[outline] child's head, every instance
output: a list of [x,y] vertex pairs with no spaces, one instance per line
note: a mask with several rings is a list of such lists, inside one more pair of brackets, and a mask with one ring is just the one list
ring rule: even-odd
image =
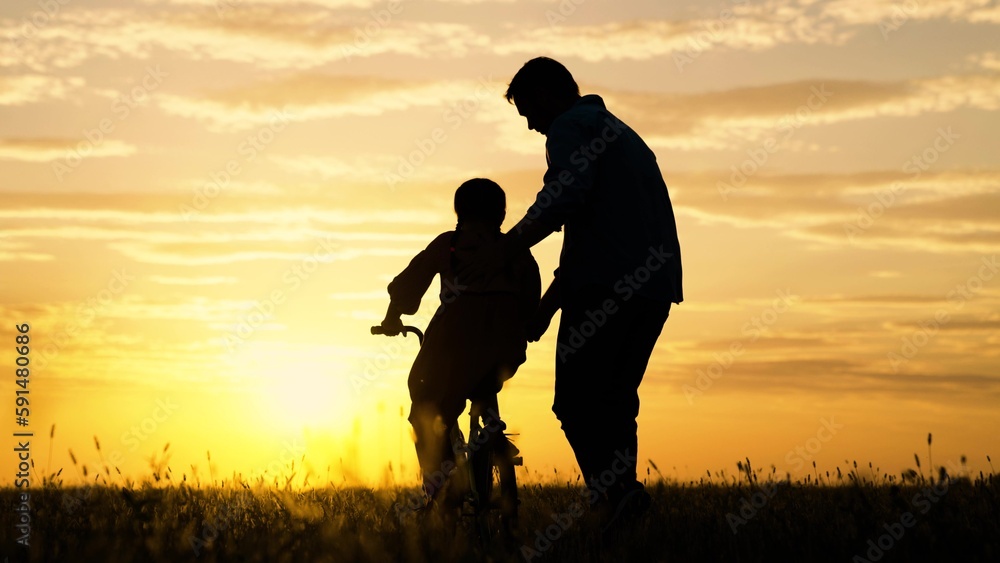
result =
[[481,222],[499,229],[505,217],[506,207],[505,193],[499,185],[492,180],[481,178],[474,178],[463,183],[455,192],[454,207],[460,223]]

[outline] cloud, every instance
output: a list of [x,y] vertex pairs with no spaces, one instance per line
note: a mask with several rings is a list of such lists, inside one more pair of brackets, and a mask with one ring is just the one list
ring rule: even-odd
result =
[[[982,332],[990,334],[994,334],[1000,327],[1000,319],[994,318],[983,318],[966,315],[958,316],[957,315],[949,318],[947,322],[941,323],[940,330],[962,332]],[[909,333],[913,331],[914,327],[912,323],[894,321],[887,324],[890,328],[905,333]]]
[[[984,0],[925,2],[908,11],[909,4],[890,0],[819,3],[809,0],[720,3],[692,18],[640,20],[574,25],[571,16],[562,17],[557,5],[546,11],[550,24],[527,29],[515,27],[490,36],[467,24],[438,21],[418,21],[408,11],[408,2],[400,2],[395,13],[389,12],[389,4],[370,0],[321,0],[285,2],[274,0],[177,0],[148,4],[141,9],[64,9],[53,13],[41,27],[26,19],[0,19],[0,40],[15,47],[0,53],[0,66],[32,69],[39,73],[74,67],[94,58],[120,59],[149,59],[162,50],[196,60],[229,61],[266,69],[313,69],[334,62],[347,62],[387,53],[420,59],[460,58],[472,54],[492,53],[501,55],[542,53],[591,61],[646,60],[669,56],[678,69],[706,51],[721,49],[759,51],[789,44],[843,44],[861,29],[904,15],[903,21],[913,20],[1000,24],[1000,8]],[[486,4],[492,0],[450,0],[454,4]]]
[[995,0],[991,6],[976,10],[968,15],[968,21],[975,23],[981,23],[1000,24],[1000,4],[996,4]]
[[84,86],[85,80],[80,77],[68,77],[64,78],[37,74],[26,74],[24,75],[16,75],[0,76],[0,105],[19,106],[53,100],[63,100]]
[[[211,264],[227,264],[260,260],[300,261],[311,255],[320,257],[321,262],[352,260],[363,257],[412,255],[428,239],[428,235],[404,233],[322,231],[298,228],[234,230],[224,232],[183,230],[176,232],[159,230],[56,225],[31,228],[7,228],[0,230],[0,235],[12,240],[44,239],[57,241],[72,240],[99,243],[136,261],[157,264],[192,266]],[[174,278],[153,276],[156,283],[175,285],[209,285],[236,281],[231,278]],[[0,247],[0,254],[10,259],[47,260],[49,255],[21,251],[8,252]],[[382,215],[389,222],[393,214],[387,213]]]
[[30,252],[14,252],[0,251],[0,262],[7,262],[30,261],[36,262],[41,261],[51,261],[55,259],[54,255],[49,254]]
[[296,6],[315,6],[330,9],[348,9],[352,8],[359,9],[369,8],[385,2],[382,0],[254,0],[165,0],[158,2],[154,0],[144,0],[149,4],[166,4],[180,6],[194,6],[212,8],[217,17],[224,18],[233,10],[250,6],[260,6],[275,7],[292,5]]
[[[364,257],[413,255],[443,226],[452,224],[451,211],[447,207],[436,210],[418,207],[411,209],[348,208],[331,204],[327,197],[282,196],[279,204],[272,198],[253,196],[231,196],[185,221],[179,212],[171,212],[182,201],[176,196],[142,196],[126,194],[13,194],[0,211],[0,240],[5,241],[0,250],[8,259],[30,259],[42,251],[27,248],[28,241],[37,248],[49,249],[51,242],[73,240],[93,248],[108,249],[139,262],[185,266],[245,262],[257,260],[300,261],[310,255],[320,256],[325,261],[353,260]],[[208,283],[204,280],[158,278],[152,281],[163,284]]]
[[550,26],[523,30],[508,38],[499,38],[495,43],[494,51],[500,54],[524,54],[547,53],[557,57],[577,58],[590,62],[626,60],[646,60],[668,57],[679,72],[703,53],[715,50],[761,51],[788,44],[813,44],[842,45],[865,27],[881,24],[897,27],[911,20],[940,20],[995,24],[1000,22],[1000,7],[990,4],[990,0],[944,0],[932,2],[901,2],[897,0],[843,0],[828,2],[809,0],[774,0],[759,2],[737,0],[703,9],[698,16],[685,19],[652,19],[580,25],[572,25],[573,14],[564,14],[558,8],[546,11]]
[[149,319],[168,320],[190,320],[208,322],[224,322],[231,321],[241,312],[252,306],[253,302],[244,300],[195,297],[180,299],[169,297],[150,297],[138,294],[123,294],[109,304],[100,313],[102,318],[132,319],[143,320]]
[[[652,147],[686,151],[735,149],[770,138],[782,150],[798,151],[808,147],[789,139],[804,127],[813,127],[860,120],[889,119],[950,112],[965,108],[993,111],[1000,109],[1000,74],[968,74],[922,79],[891,81],[827,80],[798,81],[694,93],[644,92],[602,89],[597,91],[612,112],[639,132]],[[477,119],[494,123],[497,128],[496,146],[511,152],[535,154],[542,150],[542,141],[537,134],[527,131],[523,121],[513,115],[512,108],[489,105],[477,112]]]
[[[733,170],[718,168],[700,171],[664,171],[676,214],[707,224],[723,224],[740,228],[769,229],[794,239],[850,249],[894,248],[939,253],[990,253],[999,250],[1000,228],[995,221],[995,210],[1000,208],[1000,170],[982,169],[928,170],[917,175],[901,170],[874,170],[851,173],[784,173],[760,171],[740,183]],[[492,176],[502,185],[515,187],[509,194],[510,210],[523,209],[516,194],[524,194],[526,203],[531,203],[543,169],[518,169],[499,172]],[[866,273],[876,277],[898,277],[904,275],[894,269]],[[718,311],[719,304],[690,303],[684,307],[706,307]],[[339,160],[330,172],[341,170]],[[439,224],[448,222],[446,217],[439,216]],[[861,229],[861,233],[847,233],[856,227]],[[538,142],[536,153],[544,150]]]
[[[457,184],[468,177],[468,171],[462,167],[421,163],[415,166],[407,159],[408,155],[390,156],[375,155],[359,156],[349,159],[330,156],[308,155],[272,155],[267,158],[284,171],[307,177],[319,178],[324,181],[347,180],[353,185],[376,185],[388,190],[403,182],[435,182],[439,184],[450,182]],[[401,174],[401,170],[407,174]]]
[[[389,13],[398,14],[406,9],[407,2],[402,0],[331,0],[190,0],[166,0],[161,3],[185,6],[200,6],[213,8],[219,17],[225,17],[230,10],[240,7],[253,6],[274,6],[305,5],[322,7],[328,9],[362,9],[378,7]],[[442,3],[469,4],[494,3],[511,3],[519,0],[435,0]],[[155,3],[150,0],[145,1]]]
[[[889,207],[879,218],[870,217],[870,222],[860,219],[866,215],[864,211],[857,211],[844,222],[826,222],[806,227],[799,232],[800,236],[833,243],[849,241],[853,244],[867,248],[898,247],[933,252],[994,253],[1000,250],[1000,226],[995,223],[995,210],[1000,208],[1000,186],[995,186],[994,191],[990,193],[963,195],[939,201],[926,201]],[[852,229],[849,236],[847,227],[862,227],[856,230]]]
[[221,243],[209,245],[201,244],[189,244],[177,245],[128,242],[109,242],[108,247],[137,262],[152,264],[183,266],[196,266],[219,265],[270,260],[298,263],[313,257],[319,264],[376,257],[411,257],[414,253],[413,248],[379,247],[340,249],[338,244],[332,243],[333,250],[320,246],[318,240],[314,248],[303,248],[301,244],[297,245],[259,242],[253,245],[242,243],[225,244]]
[[384,300],[387,292],[376,290],[374,291],[339,292],[329,294],[328,298],[332,300],[341,301],[376,300]]
[[22,22],[8,19],[0,20],[0,40],[17,43],[17,48],[0,55],[0,65],[14,68],[25,67],[41,72],[76,67],[93,58],[124,59],[150,59],[158,48],[196,60],[215,60],[249,64],[259,68],[276,69],[310,69],[336,61],[346,62],[385,53],[401,54],[418,58],[439,57],[460,57],[489,43],[489,39],[463,24],[388,20],[380,22],[370,13],[353,14],[309,4],[247,3],[237,2],[220,17],[213,8],[192,6],[155,7],[144,10],[92,9],[62,10],[50,17],[48,23],[25,36]]
[[[956,369],[953,359],[939,359],[923,362],[918,369],[901,373],[891,373],[885,351],[872,349],[863,343],[833,344],[820,343],[806,347],[807,355],[800,354],[800,338],[768,343],[762,339],[749,346],[743,356],[728,367],[706,388],[703,380],[699,388],[699,375],[713,362],[686,364],[664,362],[663,357],[654,353],[646,379],[672,385],[679,394],[691,393],[696,404],[707,396],[735,394],[746,396],[762,393],[775,394],[831,393],[841,396],[859,393],[869,396],[884,396],[896,399],[903,398],[966,401],[970,399],[988,401],[1000,395],[1000,377],[990,372],[987,365],[980,371],[973,367]],[[846,359],[835,351],[851,349],[851,359]],[[754,348],[762,342],[763,349]],[[912,366],[919,357],[907,364]]]
[[[917,325],[915,321],[897,319],[884,323],[872,322],[854,312],[844,318],[849,326],[837,328],[822,322],[824,310],[812,310],[808,327],[744,343],[743,353],[730,364],[719,364],[720,352],[730,349],[731,340],[694,340],[675,344],[669,355],[655,354],[646,377],[675,385],[681,393],[685,386],[703,391],[702,395],[738,393],[861,393],[914,398],[947,396],[957,400],[982,394],[1000,395],[1000,378],[989,369],[995,353],[981,354],[968,362],[970,350],[983,350],[996,326],[996,319],[963,315],[942,326],[933,343],[910,359],[901,373],[894,373],[887,353],[899,350],[901,337],[911,335]],[[726,365],[720,372],[716,366],[713,385],[699,387],[699,378],[713,365]],[[865,309],[874,317],[899,314],[869,303]],[[926,314],[916,302],[912,312]],[[949,326],[954,337],[944,336]],[[849,357],[843,357],[842,350],[851,350]]]
[[980,68],[993,71],[1000,71],[1000,53],[993,51],[987,51],[987,52],[971,54],[965,59]]
[[752,3],[744,1],[721,5],[714,14],[692,19],[637,20],[589,25],[565,25],[570,18],[550,17],[551,26],[524,30],[510,38],[502,38],[495,43],[494,51],[502,55],[547,53],[554,57],[577,58],[590,62],[625,60],[645,60],[670,56],[675,67],[680,70],[704,52],[717,49],[762,50],[789,43],[810,44],[842,44],[854,34],[853,30],[841,29],[834,20],[812,18],[806,5],[785,4],[779,7],[776,2]]
[[153,282],[165,285],[197,286],[210,285],[234,284],[238,282],[238,278],[230,276],[213,276],[191,277],[179,277],[169,276],[151,275],[147,278]]
[[946,113],[963,107],[994,111],[1000,108],[1000,76],[971,74],[924,79],[885,82],[836,80],[801,81],[689,94],[609,91],[603,96],[613,112],[638,128],[650,144],[680,150],[729,148],[770,135],[780,142],[802,126],[816,126],[863,119],[909,117],[930,113]]
[[863,25],[882,24],[888,26],[900,26],[911,20],[941,20],[962,21],[974,23],[985,22],[996,22],[994,16],[998,7],[991,4],[991,0],[936,0],[932,2],[889,0],[833,0],[821,4],[821,16],[835,20],[847,25]]
[[97,145],[85,140],[60,138],[9,138],[0,140],[0,159],[15,160],[30,162],[49,162],[65,158],[69,155],[86,158],[130,156],[136,152],[136,146],[125,142],[116,140],[106,140]]
[[873,306],[888,307],[902,306],[909,307],[914,305],[921,306],[928,304],[943,304],[946,300],[944,296],[926,295],[885,294],[883,295],[827,296],[823,297],[819,296],[805,298],[804,302],[831,303],[840,306],[860,306],[869,307]]
[[925,172],[916,178],[901,171],[876,171],[852,174],[755,174],[745,185],[728,190],[725,186],[741,186],[733,183],[732,172],[672,173],[667,177],[676,211],[707,222],[720,222],[739,227],[773,228],[793,237],[836,245],[864,248],[899,247],[928,252],[994,252],[1000,249],[1000,229],[995,220],[995,210],[1000,208],[1000,170],[954,170],[943,172]]
[[478,104],[490,100],[498,104],[501,88],[490,76],[475,80],[433,81],[406,80],[349,75],[345,76],[310,73],[299,73],[276,80],[261,82],[197,96],[160,95],[158,99],[162,109],[168,113],[205,121],[214,129],[245,129],[256,126],[273,126],[277,123],[310,121],[348,116],[372,116],[419,107],[447,108],[447,104],[469,100]]
[[[965,373],[943,372],[894,374],[868,371],[859,363],[832,359],[822,360],[755,362],[743,367],[738,375],[732,377],[719,387],[728,392],[744,392],[767,389],[773,392],[784,392],[797,393],[808,391],[836,393],[862,393],[870,395],[886,395],[898,399],[902,397],[917,398],[940,397],[945,396],[954,401],[972,397],[983,399],[983,395],[1000,395],[1000,377],[987,373]],[[802,377],[808,373],[813,377]]]
[[[282,229],[268,234],[258,234],[257,237],[287,239],[285,235],[291,225],[309,226],[308,230],[301,230],[296,233],[314,234],[325,226],[404,226],[408,227],[446,224],[450,222],[450,210],[437,211],[426,209],[358,209],[335,208],[321,198],[282,196],[281,205],[275,205],[274,197],[240,196],[214,202],[209,208],[190,217],[189,222],[183,221],[179,205],[184,201],[175,195],[97,194],[7,194],[4,208],[0,208],[0,215],[6,229],[13,228],[12,221],[27,221],[33,229],[49,221],[47,228],[72,228],[74,223],[105,223],[109,226],[124,225],[146,227],[153,225],[173,228],[187,234],[193,225],[226,226],[226,232],[190,237],[184,240],[196,240],[206,236],[216,240],[233,240],[233,230],[241,224],[259,232],[259,226],[283,225]],[[79,232],[71,236],[84,236]]]
[[[824,336],[804,336],[792,335],[787,336],[763,337],[752,343],[753,350],[781,350],[787,352],[800,351],[804,349],[826,348],[837,345],[837,340]],[[701,340],[692,342],[690,346],[678,346],[685,351],[690,350],[715,352],[728,349],[734,340]],[[688,308],[685,303],[685,311]]]

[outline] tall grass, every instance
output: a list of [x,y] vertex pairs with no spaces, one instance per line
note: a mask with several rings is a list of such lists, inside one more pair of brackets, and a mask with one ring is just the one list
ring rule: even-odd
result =
[[582,479],[555,471],[548,477],[522,469],[521,516],[516,538],[481,545],[465,520],[453,529],[434,528],[426,517],[393,508],[417,493],[415,488],[390,484],[377,488],[350,486],[302,469],[304,458],[291,463],[284,474],[246,478],[238,473],[220,476],[206,451],[207,471],[194,465],[178,475],[172,468],[170,443],[149,458],[147,475],[135,481],[105,462],[98,438],[94,439],[100,466],[91,470],[70,451],[73,477],[47,466],[31,496],[32,538],[28,551],[6,540],[14,526],[15,488],[0,489],[0,529],[4,530],[1,556],[13,561],[206,562],[237,561],[574,561],[852,561],[857,555],[868,560],[869,541],[877,542],[908,511],[916,521],[885,553],[887,561],[945,560],[986,561],[1000,550],[1000,479],[996,473],[969,475],[964,456],[958,468],[934,470],[929,453],[926,473],[915,453],[916,468],[895,475],[851,461],[831,472],[814,471],[798,480],[772,466],[765,469],[745,458],[735,463],[736,473],[706,471],[702,477],[683,481],[665,476],[651,459],[643,476],[654,503],[647,515],[605,534],[591,513],[571,518],[573,506],[582,501]]

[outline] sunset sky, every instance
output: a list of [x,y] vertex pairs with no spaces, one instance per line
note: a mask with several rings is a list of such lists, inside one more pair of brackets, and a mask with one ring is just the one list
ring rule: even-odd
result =
[[[386,285],[436,234],[453,228],[452,193],[468,177],[494,178],[508,192],[508,228],[523,214],[541,186],[545,142],[501,95],[524,61],[543,54],[557,59],[653,147],[673,201],[684,260],[685,303],[673,307],[641,388],[640,475],[654,462],[665,476],[686,479],[735,468],[740,459],[799,478],[854,461],[897,473],[926,458],[928,432],[933,432],[936,466],[967,456],[970,471],[990,470],[985,456],[1000,457],[1000,7],[996,0],[665,1],[421,0],[150,0],[5,2],[0,11],[0,295],[4,412],[0,483],[11,484],[14,473],[14,324],[31,324],[30,427],[36,476],[62,467],[66,480],[82,478],[68,451],[92,473],[110,459],[128,477],[149,476],[150,456],[167,451],[174,479],[197,472],[203,483],[215,477],[285,474],[295,458],[296,481],[381,484],[388,479],[416,484],[416,459],[400,407],[408,408],[405,378],[418,348],[415,339],[371,337],[387,305]],[[529,361],[501,393],[501,408],[533,478],[572,477],[576,464],[551,409],[555,329],[528,349]],[[547,283],[557,262],[560,233],[533,249]],[[437,304],[435,282],[414,319],[423,328]]]

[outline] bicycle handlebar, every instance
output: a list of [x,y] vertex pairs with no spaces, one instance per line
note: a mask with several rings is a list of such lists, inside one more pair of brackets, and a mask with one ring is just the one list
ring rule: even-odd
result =
[[[421,330],[412,326],[404,326],[400,332],[404,337],[410,333],[415,334],[417,337],[420,344],[422,344],[423,338],[423,334]],[[387,334],[382,326],[371,326],[371,335],[377,335],[396,336],[393,334]]]

